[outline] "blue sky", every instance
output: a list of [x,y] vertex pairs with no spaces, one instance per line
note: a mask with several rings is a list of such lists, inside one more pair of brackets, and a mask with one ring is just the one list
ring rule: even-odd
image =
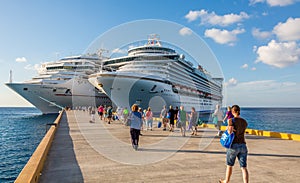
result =
[[300,12],[300,2],[296,0],[241,0],[237,1],[223,0],[208,1],[200,0],[190,0],[182,1],[178,0],[152,1],[137,0],[119,1],[114,0],[94,1],[65,0],[61,1],[20,1],[14,0],[10,1],[0,1],[0,61],[1,65],[0,106],[31,106],[3,84],[9,80],[9,70],[13,70],[13,82],[28,80],[37,74],[35,68],[43,62],[55,60],[64,56],[76,55],[84,52],[87,47],[99,36],[113,27],[132,21],[146,19],[158,19],[171,21],[187,27],[180,33],[188,35],[190,30],[197,34],[205,41],[217,58],[224,74],[226,85],[224,105],[238,104],[242,106],[291,106],[300,107]]

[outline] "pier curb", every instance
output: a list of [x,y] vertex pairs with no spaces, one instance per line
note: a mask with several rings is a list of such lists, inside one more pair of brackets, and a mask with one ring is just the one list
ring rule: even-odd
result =
[[[245,132],[246,134],[260,136],[276,138],[284,139],[289,140],[300,141],[300,134],[295,134],[285,133],[269,131],[261,130],[251,129],[247,128]],[[203,123],[205,124],[200,125],[200,127],[207,128],[215,128],[215,125],[213,124],[209,124]],[[226,130],[227,126],[221,126],[221,130],[223,131]],[[154,120],[159,121],[161,121],[161,118],[154,118]]]
[[[261,130],[251,129],[247,128],[245,132],[247,134],[259,136],[269,137],[276,138],[284,139],[289,140],[300,141],[300,134],[293,134],[277,132]],[[215,125],[213,124],[205,124],[204,128],[205,127],[212,128],[215,128]],[[223,131],[226,130],[227,126],[221,126],[221,130]],[[203,125],[200,126],[203,127]]]
[[66,112],[64,111],[65,110],[61,111],[57,118],[54,122],[55,125],[51,125],[51,126],[42,140],[34,152],[29,160],[20,173],[15,181],[15,183],[25,183],[23,182],[29,183],[33,183],[38,182],[39,178],[45,162],[47,155],[52,143],[55,134],[57,129],[57,127],[60,122],[62,115]]

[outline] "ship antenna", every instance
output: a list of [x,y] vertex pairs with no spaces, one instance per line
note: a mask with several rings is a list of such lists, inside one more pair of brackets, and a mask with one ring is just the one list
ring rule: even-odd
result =
[[57,61],[59,58],[60,53],[59,52],[55,52],[56,58]]
[[97,54],[100,60],[101,58],[102,60],[102,53],[110,53],[108,52],[110,51],[105,49],[101,48],[97,50]]
[[9,81],[9,83],[12,83],[12,70],[10,70]]
[[161,46],[159,39],[159,35],[157,34],[150,34],[148,37],[148,43],[146,44],[150,45],[154,45]]
[[102,73],[103,69],[103,59],[102,54],[105,53],[109,53],[109,50],[108,50],[101,48],[97,50],[97,54],[99,59],[101,63],[100,68],[100,73]]

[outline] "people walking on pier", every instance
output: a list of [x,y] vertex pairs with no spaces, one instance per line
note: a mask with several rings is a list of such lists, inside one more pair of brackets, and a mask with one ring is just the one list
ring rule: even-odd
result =
[[135,104],[131,107],[132,112],[129,117],[131,122],[130,127],[131,140],[133,148],[136,150],[138,150],[139,140],[140,132],[142,125],[142,116],[140,112],[138,112],[139,107],[137,106],[139,105]]
[[238,157],[238,160],[242,171],[243,177],[243,181],[244,183],[248,183],[249,181],[249,174],[247,168],[247,158],[248,152],[247,148],[244,134],[248,124],[246,120],[240,117],[240,107],[237,105],[233,105],[231,110],[234,117],[228,121],[228,129],[229,133],[235,132],[235,136],[232,144],[230,148],[227,149],[226,163],[227,165],[226,172],[226,176],[225,180],[219,180],[220,183],[228,183],[232,174],[233,167],[235,163],[236,157]]
[[[145,113],[141,107],[139,107],[138,110],[139,114],[140,112],[142,117],[142,122],[141,131],[143,131],[146,122],[145,121]],[[143,135],[140,131],[140,135],[142,136]]]
[[92,108],[92,106],[88,106],[88,110],[87,110],[89,114],[91,114]]
[[180,106],[180,110],[178,111],[177,118],[178,116],[177,122],[179,125],[181,130],[182,136],[185,136],[186,128],[186,122],[188,117],[186,111],[185,111],[183,106]]
[[103,115],[104,119],[104,122],[108,121],[107,120],[107,107],[108,106],[104,105]]
[[114,120],[121,120],[122,116],[123,108],[121,107],[117,107],[115,117],[114,115]]
[[110,105],[107,109],[107,114],[108,124],[110,124],[112,120],[113,110],[112,112],[112,108]]
[[175,111],[172,106],[173,105],[170,105],[169,110],[167,115],[169,119],[169,131],[175,132],[174,131],[175,118],[176,116]]
[[178,113],[180,109],[179,110],[178,106],[176,106],[175,111],[175,115],[174,119],[177,120],[178,120]]
[[229,105],[227,108],[226,114],[223,120],[224,123],[226,119],[228,123],[228,121],[230,121],[228,120],[234,117],[231,111],[231,107]]
[[223,114],[221,110],[220,109],[220,104],[219,106],[217,103],[216,108],[213,114],[212,113],[213,121],[213,122],[218,131],[217,135],[220,136],[221,136],[222,133],[221,128],[223,120]]
[[146,120],[146,129],[147,131],[149,127],[152,132],[153,120],[153,114],[150,107],[149,106],[145,116]]
[[123,117],[123,121],[126,126],[128,122],[128,120],[129,111],[126,106],[123,111],[123,115],[122,113]]
[[190,118],[189,123],[189,128],[187,129],[191,130],[190,129],[192,130],[192,134],[190,135],[195,135],[196,137],[197,133],[197,127],[198,117],[198,113],[196,112],[194,107],[193,106],[190,114],[189,117]]
[[98,107],[98,111],[100,119],[101,120],[103,120],[104,107],[101,105]]
[[166,129],[169,119],[167,117],[167,110],[165,105],[164,104],[162,111],[161,109],[160,117],[162,121],[163,125],[163,131],[166,131]]
[[91,105],[89,108],[90,120],[91,123],[95,123],[95,114],[96,112],[95,107],[91,107]]

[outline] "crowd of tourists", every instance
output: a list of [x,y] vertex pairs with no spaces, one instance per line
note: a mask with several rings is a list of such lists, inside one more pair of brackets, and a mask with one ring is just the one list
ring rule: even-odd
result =
[[[238,105],[228,106],[227,109],[226,114],[224,115],[219,105],[217,105],[212,115],[212,122],[218,130],[217,137],[222,135],[221,127],[223,123],[227,122],[227,130],[230,134],[234,132],[234,138],[231,146],[227,148],[226,163],[227,166],[225,179],[220,179],[219,182],[222,183],[229,182],[235,162],[237,157],[242,171],[244,183],[249,181],[249,176],[247,168],[247,160],[248,150],[247,148],[244,134],[248,124],[246,120],[240,117],[240,108]],[[95,116],[97,110],[99,118],[108,124],[111,124],[115,120],[120,120],[125,125],[130,127],[131,142],[133,149],[137,151],[139,147],[139,139],[143,130],[153,130],[153,113],[150,106],[144,110],[136,104],[130,107],[132,109],[118,107],[115,111],[111,106],[106,107],[101,105],[97,108],[93,107],[89,107],[85,110],[91,115],[90,122],[95,122]],[[187,131],[191,131],[191,135],[197,135],[197,128],[201,119],[193,106],[190,112],[185,111],[184,106],[177,107],[169,106],[168,110],[164,105],[160,113],[160,117],[161,121],[158,122],[158,127],[159,129],[161,124],[163,131],[167,131],[174,132],[175,127],[180,128],[181,134],[184,137]]]

